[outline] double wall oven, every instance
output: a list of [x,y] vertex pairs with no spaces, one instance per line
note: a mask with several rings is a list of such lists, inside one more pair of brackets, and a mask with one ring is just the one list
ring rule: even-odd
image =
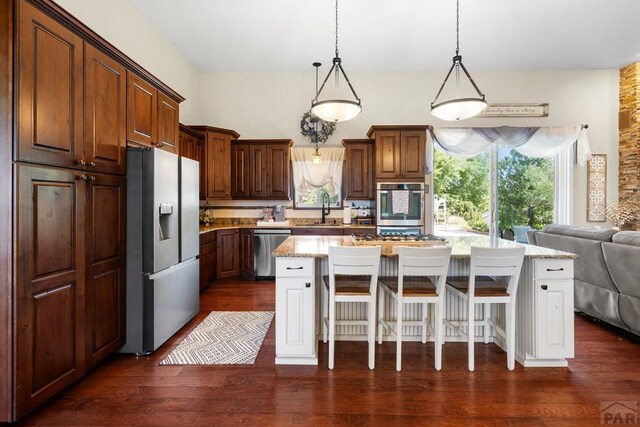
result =
[[425,224],[425,187],[424,183],[377,183],[376,211],[377,209],[377,234],[424,234]]

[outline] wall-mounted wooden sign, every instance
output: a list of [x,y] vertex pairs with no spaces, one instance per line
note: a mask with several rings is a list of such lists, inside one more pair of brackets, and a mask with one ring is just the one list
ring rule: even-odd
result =
[[549,103],[543,103],[541,104],[489,104],[487,108],[483,112],[478,115],[478,117],[548,117],[549,109]]

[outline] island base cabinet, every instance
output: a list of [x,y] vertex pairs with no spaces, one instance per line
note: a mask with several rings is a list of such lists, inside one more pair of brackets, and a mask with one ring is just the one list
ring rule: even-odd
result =
[[535,357],[543,359],[574,358],[574,301],[573,282],[569,280],[538,280],[535,284],[536,328],[536,346]]
[[317,365],[317,341],[315,331],[316,310],[314,268],[314,258],[277,258],[276,263],[276,364],[298,364]]

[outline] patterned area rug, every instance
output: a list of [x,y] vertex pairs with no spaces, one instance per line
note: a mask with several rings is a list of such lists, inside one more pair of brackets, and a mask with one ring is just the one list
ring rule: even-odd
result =
[[274,313],[261,311],[219,312],[213,311],[167,356],[159,365],[205,365],[250,364],[254,363],[268,329],[272,321]]

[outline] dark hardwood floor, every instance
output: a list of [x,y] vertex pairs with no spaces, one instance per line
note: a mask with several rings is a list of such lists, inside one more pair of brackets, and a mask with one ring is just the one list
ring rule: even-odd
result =
[[517,425],[581,426],[600,424],[601,403],[611,401],[640,402],[640,342],[580,316],[576,316],[576,356],[567,368],[524,368],[517,364],[514,372],[507,371],[505,353],[494,345],[476,344],[476,372],[468,373],[465,343],[447,343],[444,348],[443,370],[437,373],[433,368],[433,344],[408,343],[404,345],[403,372],[395,372],[395,343],[387,342],[377,348],[375,372],[367,369],[366,342],[337,342],[335,368],[332,372],[326,368],[327,346],[320,344],[320,363],[318,367],[274,366],[274,324],[273,322],[254,366],[159,366],[160,360],[212,310],[274,310],[274,282],[227,281],[215,283],[201,295],[201,313],[171,340],[149,357],[115,355],[94,369],[87,377],[23,421],[21,425],[183,425],[212,426],[240,424],[253,425]]

